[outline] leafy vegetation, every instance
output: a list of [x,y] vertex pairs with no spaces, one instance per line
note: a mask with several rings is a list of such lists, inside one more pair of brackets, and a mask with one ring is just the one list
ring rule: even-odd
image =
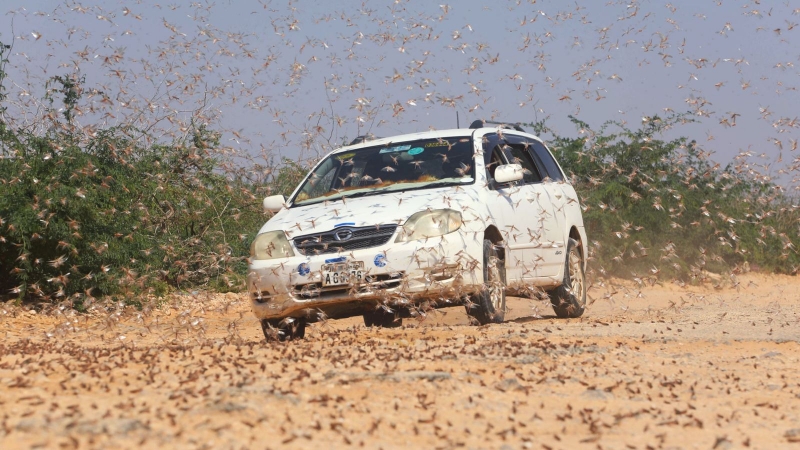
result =
[[73,144],[69,135],[60,134],[43,137],[14,134],[4,141],[3,158],[0,162],[0,177],[3,181],[3,194],[0,198],[0,214],[3,218],[0,260],[3,270],[11,273],[0,282],[0,289],[23,296],[47,298],[67,298],[76,293],[102,295],[121,293],[129,296],[147,291],[162,293],[167,286],[181,287],[201,283],[212,283],[221,288],[239,284],[247,248],[244,236],[239,237],[241,227],[251,227],[261,219],[255,208],[255,195],[245,186],[238,186],[214,171],[218,164],[206,150],[214,145],[214,135],[201,128],[193,131],[187,140],[170,146],[156,145],[145,149],[132,141],[126,130],[112,129],[102,131],[84,147]]
[[799,261],[793,244],[798,238],[798,209],[777,185],[750,178],[741,165],[723,167],[709,159],[696,142],[685,137],[668,140],[661,138],[676,126],[689,120],[686,115],[675,115],[667,118],[649,117],[637,131],[617,123],[607,123],[596,132],[587,124],[572,117],[580,137],[557,136],[543,123],[530,124],[540,135],[549,136],[551,148],[572,179],[581,198],[587,232],[592,242],[594,268],[602,274],[641,278],[679,277],[685,281],[704,276],[705,271],[717,272],[745,270],[749,267],[784,273],[796,273]]
[[[71,123],[79,98],[79,81],[69,77],[54,77],[52,91],[64,95],[62,115],[50,115],[53,124],[47,133],[38,136],[26,130],[12,130],[0,115],[0,190],[0,295],[32,300],[76,300],[78,306],[90,296],[111,295],[134,301],[144,293],[160,295],[171,289],[199,286],[223,291],[242,288],[251,234],[266,220],[259,201],[271,189],[225,172],[226,163],[217,151],[220,136],[201,124],[185,131],[183,139],[167,144],[147,144],[155,140],[133,127],[115,127],[99,130],[86,140]],[[277,177],[277,190],[286,192],[300,166],[290,163]]]

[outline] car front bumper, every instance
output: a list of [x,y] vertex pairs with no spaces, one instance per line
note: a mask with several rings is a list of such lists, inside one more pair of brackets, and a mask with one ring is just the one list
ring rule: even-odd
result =
[[[482,255],[482,236],[472,232],[457,231],[444,236],[402,243],[391,242],[381,246],[347,252],[305,256],[295,251],[295,256],[277,259],[251,261],[247,281],[254,314],[259,319],[278,319],[286,317],[304,317],[311,321],[354,315],[375,308],[380,303],[389,307],[402,306],[408,307],[433,300],[440,304],[460,303],[462,296],[481,289],[483,282],[482,263],[472,255]],[[323,264],[363,262],[364,280],[344,285],[323,286]]]

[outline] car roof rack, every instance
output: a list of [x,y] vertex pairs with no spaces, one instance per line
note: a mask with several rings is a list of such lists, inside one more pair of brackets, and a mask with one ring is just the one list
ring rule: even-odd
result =
[[381,138],[375,136],[371,134],[367,134],[365,135],[358,136],[351,141],[349,145],[354,145],[362,143],[367,141],[379,139]]
[[469,128],[474,129],[482,128],[487,125],[485,124],[498,125],[502,128],[507,128],[517,130],[515,131],[526,132],[521,127],[519,122],[515,123],[511,123],[494,121],[490,121],[479,119],[472,122]]

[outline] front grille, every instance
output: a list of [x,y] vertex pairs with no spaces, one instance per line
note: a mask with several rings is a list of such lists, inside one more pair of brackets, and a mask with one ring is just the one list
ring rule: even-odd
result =
[[304,255],[313,255],[335,253],[379,246],[388,242],[397,228],[397,224],[363,227],[341,227],[325,232],[300,236],[293,239],[294,246]]

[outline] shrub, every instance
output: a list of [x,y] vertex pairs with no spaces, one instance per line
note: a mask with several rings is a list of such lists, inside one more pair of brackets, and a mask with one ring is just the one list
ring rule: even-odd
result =
[[218,172],[219,161],[213,156],[218,136],[201,126],[193,130],[184,141],[168,145],[141,146],[131,136],[134,130],[113,128],[100,131],[85,146],[78,146],[69,134],[48,135],[44,137],[7,133],[2,141],[3,157],[0,161],[0,180],[4,189],[0,201],[0,269],[12,276],[0,278],[0,290],[24,297],[61,299],[78,294],[115,294],[136,295],[156,288],[161,294],[164,282],[174,288],[213,282],[218,286],[241,286],[249,241],[242,229],[251,230],[264,220],[252,186],[233,180]]
[[587,123],[571,118],[583,137],[566,137],[555,135],[542,123],[529,124],[540,134],[550,134],[552,150],[572,179],[581,198],[588,235],[592,241],[593,265],[599,272],[626,277],[679,277],[685,279],[699,276],[702,270],[719,271],[733,270],[746,262],[770,271],[793,273],[797,271],[798,257],[791,244],[798,239],[797,210],[777,185],[748,179],[745,172],[732,165],[723,167],[710,161],[694,140],[683,137],[667,140],[660,139],[668,130],[689,120],[684,114],[662,119],[656,116],[647,119],[640,130],[632,130],[621,124],[609,122],[595,133]]

